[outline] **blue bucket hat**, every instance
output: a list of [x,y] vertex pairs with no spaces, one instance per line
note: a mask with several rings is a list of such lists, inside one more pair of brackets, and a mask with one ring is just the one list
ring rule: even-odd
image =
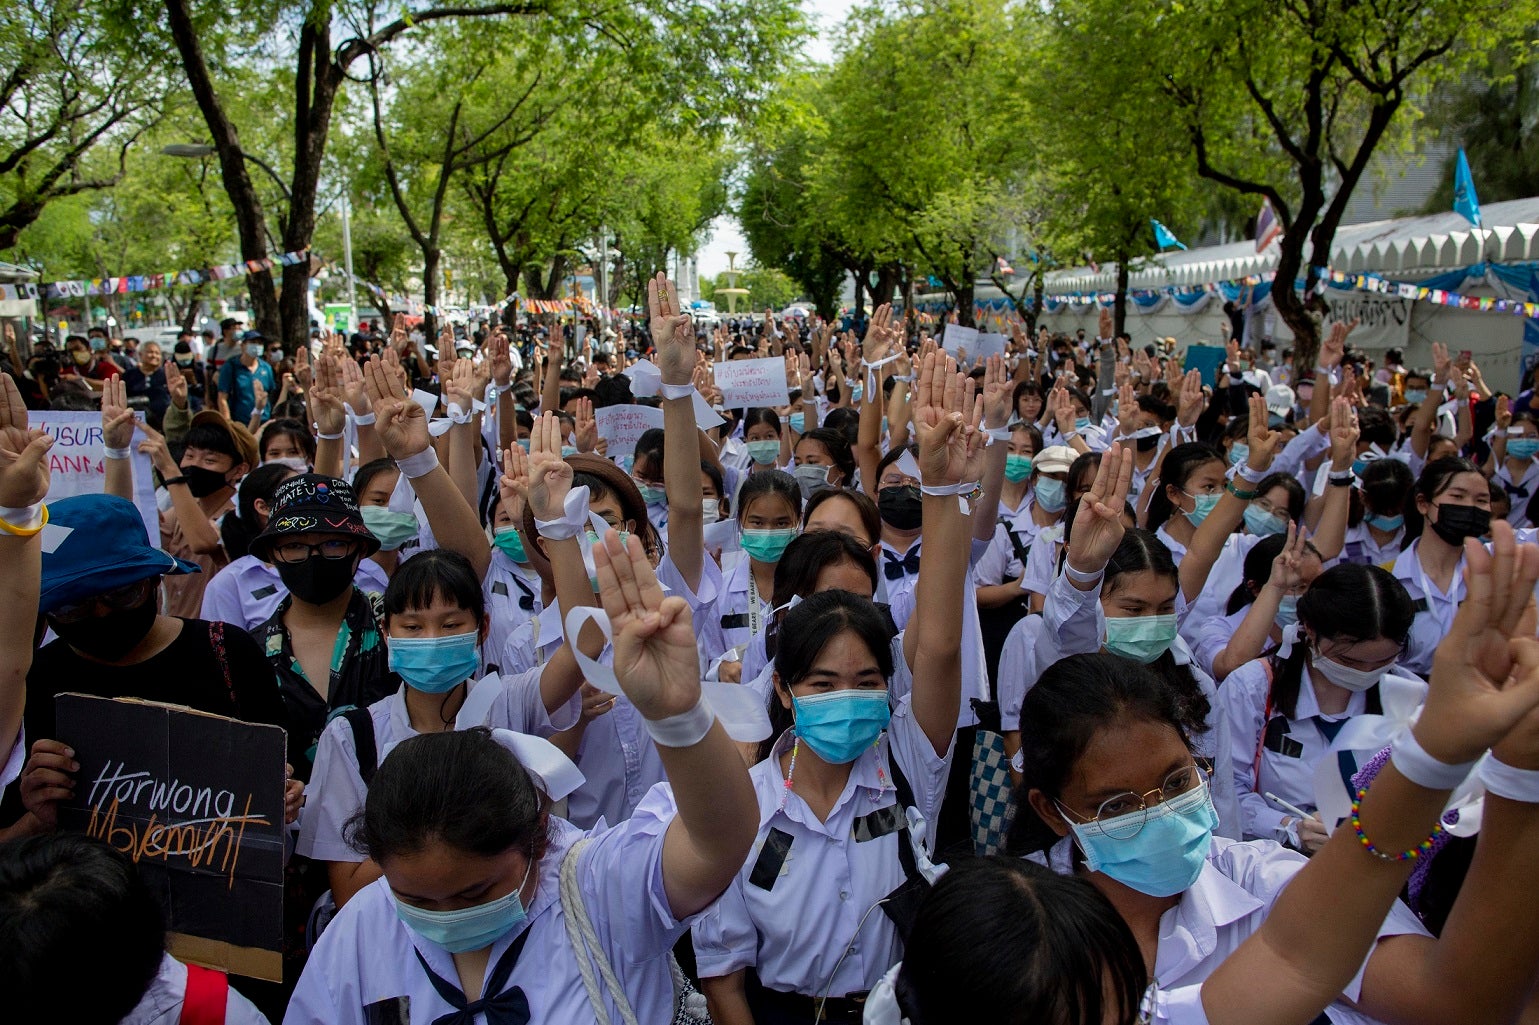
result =
[[200,572],[200,567],[178,559],[150,544],[139,508],[124,498],[105,495],[80,495],[48,503],[50,521],[42,533],[43,551],[39,611],[48,613],[105,592],[154,576]]

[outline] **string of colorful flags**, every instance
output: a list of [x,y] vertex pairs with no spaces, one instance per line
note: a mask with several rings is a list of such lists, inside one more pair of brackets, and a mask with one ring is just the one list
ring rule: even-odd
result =
[[270,271],[273,266],[292,266],[309,258],[309,249],[240,262],[210,267],[151,274],[31,283],[0,284],[0,299],[9,300],[79,298],[83,297],[146,292],[179,285],[192,285]]

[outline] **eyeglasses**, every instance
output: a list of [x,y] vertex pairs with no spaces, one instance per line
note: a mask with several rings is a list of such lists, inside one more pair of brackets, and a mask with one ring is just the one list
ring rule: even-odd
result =
[[356,551],[356,542],[349,539],[326,540],[318,544],[310,544],[299,542],[289,542],[277,545],[272,550],[277,561],[289,564],[302,563],[314,555],[318,555],[329,560],[340,560],[348,558]]
[[79,622],[93,615],[98,605],[102,605],[113,611],[121,611],[137,607],[145,601],[149,590],[158,583],[158,578],[153,577],[133,582],[90,597],[80,602],[62,606],[48,615],[59,623],[72,623]]
[[[1102,833],[1114,839],[1128,839],[1139,834],[1150,814],[1150,797],[1156,809],[1155,814],[1174,814],[1193,808],[1207,798],[1207,783],[1212,771],[1194,763],[1171,772],[1160,786],[1141,795],[1130,792],[1118,794],[1102,802],[1094,815],[1086,818],[1082,825],[1094,826]],[[1085,818],[1059,802],[1059,809],[1080,818]]]

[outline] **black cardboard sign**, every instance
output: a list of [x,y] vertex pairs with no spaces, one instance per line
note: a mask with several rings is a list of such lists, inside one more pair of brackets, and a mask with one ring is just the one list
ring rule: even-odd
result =
[[60,808],[60,827],[97,837],[130,856],[167,911],[170,952],[179,958],[245,976],[282,981],[285,731],[277,726],[247,723],[174,705],[67,693],[56,696],[57,738],[74,749],[79,763],[74,801]]

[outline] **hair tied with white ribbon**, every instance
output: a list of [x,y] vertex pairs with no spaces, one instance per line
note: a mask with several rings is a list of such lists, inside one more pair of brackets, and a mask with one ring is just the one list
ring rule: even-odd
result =
[[586,783],[584,774],[563,752],[546,739],[500,728],[491,730],[493,739],[510,752],[530,775],[538,788],[552,801],[561,801]]
[[[701,681],[702,698],[733,740],[746,743],[760,742],[770,735],[771,728],[766,708],[751,689],[735,684],[710,681]],[[566,614],[564,624],[568,641],[587,682],[604,692],[623,697],[623,691],[612,669],[590,658],[580,650],[575,641],[584,626],[591,622],[603,635],[607,643],[613,643],[613,630],[608,615],[601,609],[586,606],[573,609]]]

